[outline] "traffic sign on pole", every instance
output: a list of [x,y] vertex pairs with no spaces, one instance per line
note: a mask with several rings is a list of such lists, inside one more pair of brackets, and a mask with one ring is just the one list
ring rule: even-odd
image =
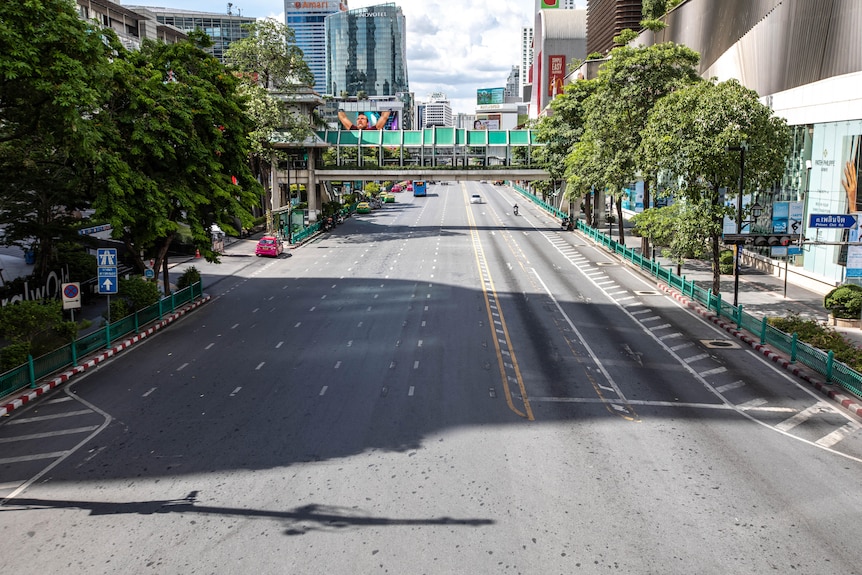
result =
[[62,284],[63,304],[63,309],[77,309],[81,307],[80,287],[79,283],[75,282],[73,283],[66,283]]
[[110,266],[117,267],[117,252],[116,248],[97,248],[97,266]]
[[117,268],[114,266],[100,266],[98,269],[98,293],[102,295],[110,295],[118,293],[118,287]]
[[809,214],[809,227],[814,228],[849,229],[857,227],[857,219],[855,215],[847,214]]

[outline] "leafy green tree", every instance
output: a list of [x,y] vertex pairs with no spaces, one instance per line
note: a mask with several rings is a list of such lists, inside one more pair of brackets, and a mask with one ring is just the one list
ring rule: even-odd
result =
[[654,246],[661,248],[662,255],[671,259],[677,264],[677,274],[681,274],[681,266],[687,258],[701,259],[709,256],[708,243],[710,226],[714,224],[710,218],[709,205],[704,203],[693,203],[684,199],[668,206],[646,210],[633,216],[631,220],[638,234],[649,239]]
[[668,173],[670,184],[663,192],[684,199],[705,210],[710,258],[713,265],[713,291],[720,291],[719,245],[724,215],[734,215],[734,209],[723,201],[721,193],[725,188],[729,197],[737,195],[740,176],[738,154],[728,149],[747,143],[743,192],[749,193],[770,187],[781,178],[784,171],[784,158],[790,144],[790,132],[785,120],[776,117],[770,109],[759,101],[757,93],[744,87],[736,79],[723,82],[705,81],[685,87],[662,98],[650,113],[638,153],[639,161],[648,173]]
[[271,18],[242,26],[250,33],[247,37],[232,43],[227,50],[226,59],[230,68],[244,75],[253,83],[267,89],[285,90],[298,85],[313,85],[313,75],[304,59],[302,51],[296,44],[293,29]]
[[0,220],[5,224],[0,242],[36,251],[35,275],[41,279],[45,277],[55,256],[54,244],[58,241],[76,239],[72,225],[76,210],[87,206],[93,197],[92,176],[94,165],[102,161],[103,146],[100,117],[110,70],[104,38],[114,36],[110,31],[102,32],[79,18],[72,3],[65,0],[32,0],[25,2],[0,2],[0,182]]
[[238,80],[202,49],[209,39],[201,33],[191,33],[189,41],[169,45],[145,40],[140,51],[128,52],[117,46],[113,64],[115,71],[109,106],[103,116],[114,147],[120,153],[112,169],[101,174],[102,188],[95,204],[98,216],[111,223],[116,237],[122,239],[139,269],[144,270],[144,257],[153,257],[156,269],[164,269],[164,284],[168,285],[166,259],[172,243],[183,229],[187,230],[195,247],[210,261],[218,261],[218,253],[212,250],[210,230],[214,223],[229,233],[238,234],[234,226],[237,219],[244,226],[250,226],[253,218],[251,212],[263,191],[248,167],[248,134],[252,127],[243,107],[244,102],[238,91]]
[[[631,47],[624,44],[635,36],[630,30],[625,30],[614,40],[621,45],[613,49],[609,59],[600,67],[597,89],[586,103],[586,131],[589,135],[589,146],[579,150],[579,156],[589,153],[595,156],[591,161],[568,162],[573,174],[583,179],[593,178],[585,171],[599,169],[604,187],[615,200],[619,237],[623,238],[624,230],[622,216],[622,193],[624,186],[642,176],[645,182],[644,205],[649,206],[651,176],[636,163],[636,153],[648,115],[657,101],[674,90],[698,80],[696,68],[700,56],[687,47],[670,42],[646,47]],[[642,249],[649,250],[645,243]]]
[[[546,145],[536,149],[535,160],[548,170],[552,181],[556,182],[565,178],[566,170],[566,158],[583,135],[586,111],[585,103],[597,88],[597,80],[578,80],[565,86],[563,93],[554,98],[551,103],[551,113],[539,120],[536,127],[538,140]],[[578,201],[588,188],[569,186],[566,192],[569,201]]]
[[666,13],[667,9],[667,0],[642,0],[642,14],[645,19],[658,19]]
[[267,19],[243,26],[250,33],[247,37],[232,43],[225,54],[229,67],[242,81],[239,91],[246,99],[246,111],[253,125],[248,135],[249,145],[249,162],[253,175],[264,187],[263,209],[268,210],[272,205],[271,173],[273,156],[281,160],[290,160],[287,154],[271,147],[272,134],[277,131],[288,144],[302,143],[311,133],[312,127],[318,120],[314,117],[305,117],[292,109],[290,102],[299,87],[313,85],[313,76],[300,48],[296,44],[293,29],[272,19]]

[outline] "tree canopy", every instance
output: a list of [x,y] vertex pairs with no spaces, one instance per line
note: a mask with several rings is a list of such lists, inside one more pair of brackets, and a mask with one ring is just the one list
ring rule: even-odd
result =
[[182,229],[187,229],[197,249],[208,259],[216,261],[219,256],[211,248],[211,225],[216,224],[225,231],[236,233],[235,220],[249,225],[261,189],[247,165],[248,142],[246,137],[252,126],[244,110],[244,102],[237,90],[238,80],[202,48],[205,37],[192,34],[190,41],[173,44],[145,41],[140,50],[131,52],[118,48],[114,62],[115,72],[106,124],[118,157],[112,171],[101,173],[103,186],[94,204],[98,215],[111,223],[116,237],[120,237],[143,270],[143,256],[156,259],[156,270],[166,256],[172,243]]
[[71,224],[77,210],[87,206],[93,197],[92,176],[95,165],[101,162],[104,143],[100,115],[105,99],[104,86],[112,74],[106,45],[101,31],[78,18],[73,5],[65,0],[35,0],[27,2],[5,2],[0,5],[0,158],[0,217],[4,223],[0,242],[34,250],[37,256],[35,275],[46,276],[56,243],[74,236]]
[[[596,89],[585,105],[586,116],[584,122],[592,161],[571,161],[569,175],[582,180],[592,179],[584,170],[599,169],[604,186],[616,199],[620,238],[623,232],[620,195],[624,186],[643,176],[648,184],[649,178],[637,163],[636,153],[648,115],[658,101],[667,94],[699,79],[695,67],[699,60],[699,55],[687,47],[669,42],[646,47],[618,46],[611,51],[610,58],[600,68]],[[645,203],[649,200],[648,187],[645,193]],[[584,149],[580,149],[577,156],[584,156]]]
[[718,263],[723,217],[734,213],[732,205],[727,205],[721,195],[724,189],[728,197],[738,196],[740,169],[739,153],[730,149],[747,144],[743,185],[744,194],[767,188],[780,179],[784,171],[784,156],[790,145],[790,132],[785,120],[775,116],[770,108],[759,102],[757,93],[744,87],[735,79],[724,82],[703,81],[678,90],[657,102],[649,117],[638,153],[639,162],[648,172],[665,174],[667,182],[663,193],[686,199],[693,205],[709,205],[708,219],[713,223],[708,230],[712,248],[715,291],[720,289]]

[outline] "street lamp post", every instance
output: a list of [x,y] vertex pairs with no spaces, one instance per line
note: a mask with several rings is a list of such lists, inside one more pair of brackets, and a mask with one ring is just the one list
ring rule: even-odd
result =
[[[744,173],[745,153],[748,148],[747,142],[743,141],[739,146],[727,147],[729,151],[740,151],[740,163],[739,192],[737,202],[737,234],[742,234],[742,198],[744,190]],[[738,304],[739,277],[740,275],[740,259],[741,248],[739,244],[735,244],[734,288],[733,303],[735,308]]]

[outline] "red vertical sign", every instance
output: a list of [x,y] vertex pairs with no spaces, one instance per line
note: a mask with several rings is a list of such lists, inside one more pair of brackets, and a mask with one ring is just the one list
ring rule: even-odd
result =
[[548,96],[554,96],[563,92],[563,84],[565,76],[565,65],[566,55],[551,55],[547,57],[549,61],[548,78]]

